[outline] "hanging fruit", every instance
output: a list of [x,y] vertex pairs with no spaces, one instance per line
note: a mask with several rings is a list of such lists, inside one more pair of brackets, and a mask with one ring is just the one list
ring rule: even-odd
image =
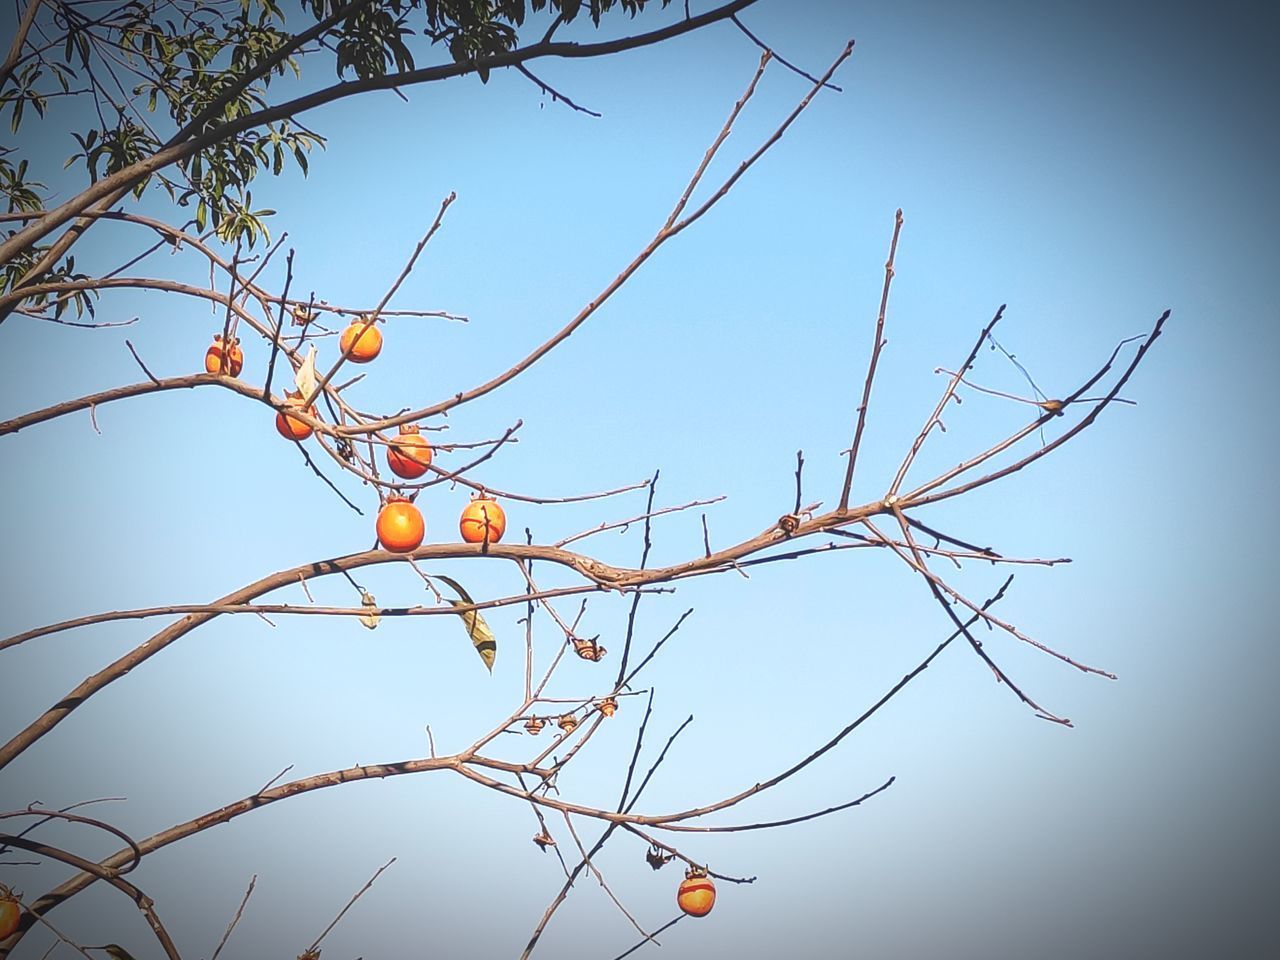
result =
[[686,872],[686,878],[680,884],[677,894],[677,902],[681,910],[690,916],[699,917],[707,915],[714,905],[716,896],[715,886],[704,869],[690,867]]
[[[299,441],[304,440],[311,436],[314,430],[311,425],[282,411],[278,411],[276,417],[276,429],[285,438]],[[300,411],[304,399],[300,393],[288,392],[285,398],[286,405]],[[314,406],[304,411],[313,416],[315,415]]]
[[497,543],[505,533],[506,523],[505,513],[497,502],[483,493],[474,496],[464,509],[460,519],[460,533],[463,540],[469,543]]
[[18,929],[21,916],[21,906],[17,897],[7,888],[0,885],[0,940],[4,940]]
[[402,553],[411,552],[422,543],[425,533],[425,524],[421,511],[404,497],[391,496],[379,512],[376,523],[377,536],[382,546],[389,551]]
[[367,363],[377,357],[382,347],[382,335],[375,323],[366,319],[360,319],[352,322],[340,335],[340,348],[350,361],[357,363]]
[[386,458],[389,469],[398,476],[405,479],[415,479],[425,474],[432,459],[432,450],[426,438],[421,435],[419,426],[415,424],[403,424],[400,429],[399,435],[388,445]]
[[205,370],[211,374],[224,374],[235,378],[239,375],[243,366],[243,352],[239,344],[239,338],[231,338],[225,345],[221,333],[214,334],[213,342],[208,348],[205,355]]

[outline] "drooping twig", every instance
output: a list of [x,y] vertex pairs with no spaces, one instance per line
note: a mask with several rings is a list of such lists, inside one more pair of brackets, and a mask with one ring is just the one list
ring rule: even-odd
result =
[[602,114],[577,104],[567,96],[549,85],[535,75],[524,64],[517,64],[516,68],[523,75],[537,85],[544,95],[550,95],[553,102],[561,102],[572,109],[596,118],[601,118]]
[[[753,43],[768,53],[783,66],[812,83],[819,83],[818,79],[779,55],[773,48],[769,47],[745,26],[735,13],[730,19]],[[823,84],[825,88],[838,92],[844,92],[840,86],[828,82]]]
[[[142,913],[153,933],[169,960],[182,960],[177,949],[155,910],[154,901],[137,887],[120,876],[119,868],[105,867],[54,846],[9,834],[0,834],[0,842],[64,863],[104,881],[120,890],[132,899]],[[27,909],[34,916],[40,916],[44,912],[39,901]]]

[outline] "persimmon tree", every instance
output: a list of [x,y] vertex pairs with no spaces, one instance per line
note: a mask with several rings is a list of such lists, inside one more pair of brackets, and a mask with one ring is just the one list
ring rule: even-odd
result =
[[[706,913],[706,879],[732,885],[753,879],[710,870],[698,836],[773,828],[837,814],[884,792],[893,781],[869,783],[840,801],[774,820],[720,818],[821,761],[958,640],[1037,718],[1070,725],[1007,672],[976,630],[986,627],[1089,675],[1111,676],[1011,624],[996,609],[1013,578],[995,582],[987,596],[962,593],[945,571],[966,564],[1053,566],[1059,560],[1008,556],[931,522],[928,508],[1006,482],[1080,435],[1114,402],[1162,330],[1167,311],[1138,342],[1125,341],[1060,396],[1017,396],[985,387],[975,367],[1005,308],[975,332],[972,349],[943,370],[943,386],[917,432],[900,438],[900,463],[893,475],[866,480],[857,471],[883,347],[903,215],[894,216],[862,385],[850,396],[851,430],[841,465],[824,464],[816,482],[796,453],[794,498],[760,520],[757,533],[714,549],[702,515],[701,550],[674,563],[650,565],[654,518],[681,513],[689,524],[714,497],[663,507],[656,498],[658,477],[596,493],[535,494],[486,481],[522,425],[517,418],[498,436],[439,441],[448,413],[514,382],[587,323],[659,250],[706,217],[786,135],[816,97],[838,95],[833,79],[854,48],[851,42],[814,76],[780,58],[736,16],[751,0],[685,13],[663,27],[582,43],[556,39],[580,15],[605,31],[644,14],[645,0],[499,0],[351,0],[342,6],[317,0],[287,11],[270,0],[85,2],[28,0],[0,71],[0,99],[18,142],[0,157],[0,186],[8,202],[0,253],[1,321],[99,325],[99,306],[119,291],[146,290],[213,304],[222,316],[201,371],[158,377],[131,343],[142,379],[23,413],[0,423],[0,435],[41,428],[42,423],[161,392],[210,388],[234,394],[247,411],[269,410],[300,454],[301,470],[343,504],[371,515],[389,506],[409,517],[440,488],[461,486],[476,493],[458,535],[379,530],[380,546],[267,571],[246,569],[245,585],[211,602],[116,610],[49,623],[0,640],[0,651],[118,620],[164,621],[144,642],[92,673],[0,745],[0,769],[41,747],[45,735],[94,711],[98,694],[213,619],[231,616],[356,618],[371,630],[390,618],[440,618],[467,636],[490,671],[498,651],[523,656],[523,680],[512,696],[493,696],[491,722],[464,749],[333,769],[276,783],[144,837],[127,836],[105,816],[39,805],[1,813],[3,850],[65,865],[70,874],[49,891],[8,901],[17,923],[0,947],[4,957],[40,929],[64,952],[92,953],[59,930],[56,909],[94,884],[110,885],[137,908],[165,957],[194,956],[181,931],[166,923],[164,897],[126,878],[148,855],[268,805],[353,782],[439,772],[510,799],[512,817],[529,816],[536,844],[559,858],[564,876],[519,954],[528,957],[579,878],[589,876],[607,891],[643,946],[685,914],[652,923],[629,912],[596,864],[599,851],[613,839],[634,844],[655,870],[675,860],[703,890],[691,913]],[[540,59],[608,57],[726,21],[763,52],[744,88],[654,234],[584,306],[527,353],[466,389],[441,398],[406,396],[400,410],[369,409],[360,397],[360,380],[376,378],[379,330],[420,316],[453,317],[441,304],[392,304],[452,210],[448,194],[387,286],[360,304],[336,304],[295,288],[295,259],[250,191],[257,176],[309,165],[323,141],[307,112],[337,100],[510,68],[571,110],[587,110],[535,74]],[[636,630],[636,609],[645,598],[681,582],[840,551],[883,553],[907,569],[940,610],[937,645],[894,685],[769,776],[718,797],[691,795],[679,810],[646,809],[646,790],[683,727],[645,755],[653,698],[644,673],[684,624],[687,612],[656,638]],[[922,474],[917,458],[965,392],[991,394],[1026,411],[1024,423],[994,444],[978,444],[954,467]],[[808,89],[720,179],[708,173],[770,66],[801,74]],[[563,774],[604,726],[628,715],[639,717],[630,754],[618,756],[618,801],[605,806],[575,798]],[[69,167],[85,179],[60,202],[23,156],[33,129],[69,116],[81,122]],[[549,541],[507,519],[502,506],[586,502],[602,506],[599,524]],[[97,859],[42,839],[40,828],[54,821],[88,826],[120,841],[119,852]],[[376,600],[359,579],[361,569],[393,564],[413,569],[421,594]],[[349,582],[354,602],[346,606],[274,601],[267,595],[328,577]],[[75,257],[81,237],[104,228],[128,238],[117,265],[87,272]],[[519,573],[520,590],[488,596],[469,593],[466,570],[470,564],[502,564]],[[640,556],[626,567],[592,552],[593,537],[626,527],[641,531]],[[205,286],[146,271],[161,251],[193,260],[211,278]],[[588,635],[581,622],[588,599],[608,596],[622,604],[615,627]],[[485,616],[507,606],[524,610],[522,645],[496,637]],[[562,667],[576,657],[595,666],[591,685],[564,690]],[[172,200],[172,221],[144,213],[133,201],[157,193]],[[861,503],[852,496],[857,479],[877,492]],[[326,930],[298,950],[317,957]],[[609,509],[626,497],[643,499],[643,507]],[[313,75],[327,64],[338,80]],[[141,943],[113,949],[141,955]]]

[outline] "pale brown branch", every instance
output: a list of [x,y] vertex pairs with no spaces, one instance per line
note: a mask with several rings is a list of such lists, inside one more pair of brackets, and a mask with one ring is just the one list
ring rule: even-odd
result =
[[253,874],[243,897],[233,917],[209,960],[216,960],[239,922],[256,885],[257,875]]
[[847,510],[857,459],[864,428],[873,383],[880,355],[885,343],[883,332],[890,289],[895,270],[896,251],[903,222],[903,213],[900,207],[896,212],[889,253],[885,266],[885,274],[875,330],[874,339],[860,404],[857,410],[857,418],[854,436],[848,455],[848,461],[838,509],[842,512]]
[[[1078,434],[1094,422],[1104,409],[1117,399],[1119,391],[1124,387],[1162,331],[1171,311],[1167,310],[1162,313],[1125,370],[1112,387],[1079,422],[1058,437],[1017,461],[1003,468],[955,487],[921,496],[922,490],[914,491],[908,498],[913,505],[922,505],[950,498],[1005,477],[1040,459]],[[1118,347],[1103,368],[1072,394],[1061,402],[1063,407],[1075,402],[1109,371],[1120,348]],[[1032,424],[1034,426],[1057,414],[1048,412]],[[937,485],[931,482],[924,487],[931,489]]]
[[[408,261],[374,310],[368,314],[362,322],[360,335],[377,321],[382,311],[412,271],[418,258],[427,244],[440,227],[444,216],[450,206],[456,199],[456,193],[451,192],[443,201],[437,214],[429,229],[417,244]],[[324,390],[352,353],[361,336],[357,335],[350,342],[326,374],[320,378],[312,392],[301,405],[304,409],[309,407]]]
[[[113,867],[105,867],[54,846],[7,834],[0,834],[0,842],[36,853],[40,856],[67,864],[97,879],[101,879],[130,897],[143,915],[169,960],[182,960],[177,949],[155,910],[154,901],[137,887],[120,876],[121,871]],[[31,922],[26,917],[40,917],[45,911],[41,904],[43,900],[30,906],[23,922],[29,926]]]
[[29,0],[18,23],[8,52],[4,61],[0,66],[0,88],[11,78],[18,63],[21,58],[22,50],[43,0]]
[[[719,8],[647,33],[591,44],[564,42],[539,43],[471,61],[453,63],[342,82],[195,132],[205,122],[200,117],[154,154],[103,178],[0,245],[0,262],[5,262],[25,251],[68,221],[111,205],[152,174],[246,130],[298,115],[324,104],[374,90],[384,90],[447,79],[480,70],[492,70],[546,57],[594,58],[658,43],[725,19],[755,2],[751,0],[732,0]],[[67,239],[68,230],[36,268],[37,276],[65,252],[76,238]],[[217,100],[205,112],[215,110]]]
[[311,945],[306,952],[310,953],[316,951],[323,939],[336,925],[362,895],[369,890],[380,875],[395,862],[396,858],[392,857],[387,863],[383,864],[354,896],[350,900]]
[[717,136],[705,153],[701,162],[686,186],[663,227],[664,231],[670,229],[683,211],[696,187],[719,149],[730,133],[734,122],[753,95],[771,57],[771,53],[766,49],[761,56],[755,73],[743,94],[734,105],[728,117]]
[[991,669],[998,682],[1004,683],[1018,698],[1041,718],[1068,727],[1072,726],[1071,721],[1047,710],[1026,694],[988,655],[982,643],[970,631],[973,621],[980,616],[975,613],[968,623],[962,623],[946,596],[939,580],[928,571],[922,557],[916,552],[913,560],[902,556],[905,561],[923,577],[934,598],[970,644],[971,648]]
[[[893,482],[890,486],[888,496],[895,496],[916,456],[935,425],[939,422],[942,412],[953,395],[958,382],[958,375],[950,381],[937,405],[916,438],[898,470]],[[982,344],[1003,315],[1006,305],[1002,303],[992,319],[983,329],[968,356],[958,369],[962,372],[970,369]]]
[[[743,161],[712,196],[690,215],[670,226],[664,226],[641,252],[591,301],[567,324],[510,368],[486,382],[431,406],[360,425],[340,428],[338,433],[353,434],[369,432],[424,419],[439,414],[491,392],[516,377],[569,337],[588,319],[667,241],[701,218],[721,200],[745,173],[780,139],[795,120],[808,106],[819,87],[815,87],[800,102],[782,123],[747,160]],[[853,45],[852,40],[829,68],[823,80],[828,79],[851,53]],[[729,4],[720,9],[726,17],[732,12]]]
[[681,511],[694,507],[708,505],[723,501],[726,497],[722,495],[708,499],[692,501],[681,505],[665,507],[632,517],[625,520],[610,522],[604,522],[593,528],[575,534],[554,543],[554,547],[562,547],[574,542],[608,530],[621,528],[625,531],[631,524],[654,517]]
[[622,903],[609,886],[601,872],[595,865],[579,838],[568,813],[564,813],[563,817],[582,859],[613,903],[639,933],[648,940],[657,943],[653,936],[648,933]]

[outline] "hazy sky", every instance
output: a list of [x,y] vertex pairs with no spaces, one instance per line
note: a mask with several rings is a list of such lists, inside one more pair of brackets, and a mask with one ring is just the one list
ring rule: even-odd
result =
[[[449,438],[482,440],[523,419],[519,439],[475,474],[498,488],[560,496],[636,483],[660,467],[659,505],[727,495],[706,513],[713,547],[751,537],[792,506],[796,449],[805,450],[805,500],[837,501],[896,207],[905,210],[882,361],[853,499],[880,497],[952,370],[999,305],[1009,304],[996,336],[1050,396],[1066,393],[1169,308],[1168,327],[1116,405],[1075,442],[999,485],[920,514],[921,520],[1013,556],[1073,558],[1072,565],[1021,569],[1000,614],[1039,640],[1119,675],[1110,683],[991,633],[986,648],[1039,702],[1076,722],[1070,731],[1034,718],[968,649],[956,645],[850,740],[795,780],[715,822],[768,821],[834,805],[898,778],[865,807],[778,831],[674,838],[689,855],[756,884],[724,885],[710,918],[683,922],[637,956],[1110,957],[1261,956],[1275,949],[1276,652],[1265,611],[1275,563],[1274,365],[1280,360],[1275,15],[1265,4],[762,3],[741,19],[789,60],[816,73],[853,37],[856,51],[813,107],[710,215],[662,249],[579,333],[509,387],[452,414]],[[459,198],[393,305],[465,313],[471,321],[393,320],[383,355],[350,394],[369,410],[424,406],[503,370],[595,297],[654,234],[753,72],[759,51],[728,24],[663,46],[601,61],[539,64],[539,76],[603,118],[572,112],[511,72],[338,104],[304,118],[330,140],[309,175],[260,181],[253,194],[296,252],[294,289],[343,305],[376,304],[450,190]],[[520,699],[522,608],[491,615],[500,653],[488,677],[455,622],[406,618],[367,632],[350,620],[225,618],[197,631],[86,704],[0,777],[0,807],[128,796],[97,811],[141,837],[250,793],[290,763],[293,775],[426,755],[426,723],[442,752],[465,747]],[[210,600],[275,569],[370,547],[376,496],[350,479],[338,481],[366,515],[350,511],[273,431],[269,409],[205,388],[145,398],[78,414],[2,438],[6,571],[2,634],[99,610]],[[326,790],[254,813],[148,858],[131,878],[154,896],[187,957],[209,957],[253,873],[258,887],[224,956],[295,956],[381,863],[399,858],[324,942],[325,958],[516,957],[564,874],[528,840],[538,827],[528,808],[439,773]],[[950,629],[920,580],[889,554],[856,550],[699,582],[641,604],[638,638],[649,644],[695,607],[646,677],[657,693],[646,758],[694,713],[641,805],[650,814],[697,806],[769,777],[840,729],[921,660]],[[141,378],[125,338],[160,377],[194,371],[220,318],[197,300],[125,293],[102,298],[98,318],[136,325],[87,331],[13,318],[0,327],[0,418]],[[0,653],[0,719],[7,738],[85,677],[161,627],[150,620],[66,633]],[[581,880],[535,956],[608,959],[638,937],[593,880]],[[1025,408],[968,391],[911,476],[955,464],[1024,422]],[[618,836],[598,861],[613,891],[651,929],[673,917],[677,867],[650,872],[640,843]],[[560,785],[566,799],[614,803],[641,707],[629,701]],[[775,63],[707,176],[717,184],[773,130],[809,84]],[[114,891],[93,889],[54,918],[82,942],[148,944],[140,915]],[[508,507],[512,528],[545,543],[643,510],[643,493],[607,504]],[[654,563],[700,555],[703,526],[695,510],[656,522]],[[31,127],[23,145],[45,161],[40,178],[70,194],[69,136]],[[382,603],[428,603],[417,575],[397,563],[361,575]],[[441,563],[476,595],[523,589],[506,564]],[[143,239],[112,227],[86,240],[76,254],[84,268],[110,267]],[[601,596],[589,604],[584,632],[618,649],[628,602]],[[422,498],[430,539],[449,540],[466,492],[437,489]],[[558,695],[591,694],[613,679],[613,660],[567,665]],[[1002,355],[984,350],[973,377],[996,389],[1026,393],[1026,380]],[[642,548],[638,528],[596,539],[603,560],[634,565]],[[971,564],[947,575],[978,600],[992,594],[1004,572]],[[63,873],[0,865],[0,879],[38,895]],[[162,256],[140,271],[203,282],[198,264]],[[346,581],[313,583],[316,602],[357,603]],[[261,383],[268,350],[247,339],[245,379]],[[74,832],[76,849],[97,857],[119,845]],[[554,652],[554,625],[539,617],[539,664]],[[676,4],[638,17],[637,30],[679,15]],[[296,588],[269,599],[305,603]],[[550,821],[568,857],[573,839]]]

